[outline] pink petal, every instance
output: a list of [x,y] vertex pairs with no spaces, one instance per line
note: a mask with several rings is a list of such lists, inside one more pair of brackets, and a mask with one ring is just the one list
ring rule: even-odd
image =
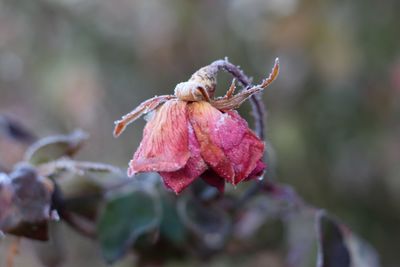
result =
[[[220,145],[222,146],[225,152],[234,165],[236,177],[235,178],[234,185],[240,182],[250,175],[254,175],[261,174],[265,167],[264,163],[259,164],[259,163],[263,156],[264,152],[264,142],[260,140],[248,126],[247,122],[235,111],[229,111],[225,114],[229,115],[230,119],[225,121],[227,123],[222,124],[218,133],[220,134],[217,140],[221,141]],[[235,133],[232,133],[232,129],[236,129]]]
[[206,163],[210,165],[215,172],[221,177],[233,183],[235,174],[232,164],[221,148],[216,145],[210,133],[215,126],[216,122],[222,113],[206,102],[202,101],[200,102],[194,102],[188,105],[189,116],[190,122],[193,128],[198,141],[200,142],[201,155]]
[[138,172],[165,171],[169,172],[181,169],[189,159],[190,155],[188,144],[188,132],[187,103],[183,101],[173,100],[169,100],[156,110],[154,115],[146,125],[143,134],[143,138],[139,147],[129,164],[128,175],[131,176]]
[[259,178],[261,176],[262,176],[264,171],[267,165],[260,160],[259,160],[256,165],[256,166],[253,170],[245,179],[246,181]]
[[200,144],[202,155],[204,159],[213,169],[217,174],[233,184],[237,184],[246,178],[256,167],[258,161],[262,158],[264,150],[264,143],[249,129],[246,121],[235,111],[230,111],[223,113],[216,109],[206,102],[196,102],[189,105],[189,119],[192,124]]
[[193,131],[192,127],[188,122],[189,144],[189,149],[191,156],[184,167],[178,171],[170,172],[160,172],[160,176],[161,175],[165,184],[170,188],[177,194],[179,193],[189,185],[207,169],[207,165],[202,158],[200,152],[200,146]]
[[204,181],[208,184],[214,187],[215,187],[222,193],[224,192],[225,182],[225,180],[218,175],[213,171],[212,170],[208,170],[201,175],[201,176]]

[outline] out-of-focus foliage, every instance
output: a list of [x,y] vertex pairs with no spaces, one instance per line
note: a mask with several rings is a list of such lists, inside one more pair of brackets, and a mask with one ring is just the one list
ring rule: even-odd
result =
[[41,176],[30,166],[23,166],[17,166],[13,172],[8,175],[4,173],[0,173],[0,229],[5,232],[38,240],[48,240],[47,227],[47,223],[51,217],[51,200],[54,188],[51,182],[46,178]]
[[[379,252],[383,266],[398,266],[398,246],[400,239],[400,193],[400,139],[399,117],[400,75],[399,2],[395,0],[376,1],[254,0],[215,1],[147,0],[134,1],[54,0],[26,1],[3,0],[0,5],[0,112],[19,119],[40,136],[69,131],[78,127],[90,132],[92,138],[80,154],[82,158],[111,163],[124,167],[141,137],[142,123],[129,128],[121,140],[113,140],[112,135],[113,121],[144,100],[154,95],[171,93],[176,83],[186,80],[193,71],[217,58],[228,56],[232,62],[239,64],[258,81],[268,72],[273,58],[279,55],[282,69],[280,77],[263,97],[269,112],[267,127],[269,142],[271,175],[276,172],[277,179],[293,185],[308,202],[331,211],[372,244]],[[97,264],[97,250],[64,228],[70,238],[66,240],[68,253],[66,266],[88,266]],[[265,266],[266,261],[271,266],[280,266],[280,256],[275,247],[241,255],[242,260],[222,256],[215,260],[215,264]],[[32,141],[31,137],[17,149],[9,150],[16,135],[0,134],[0,169],[10,171]],[[222,77],[219,92],[224,92],[230,84]],[[32,259],[23,254],[21,261],[33,266]],[[1,132],[14,133],[0,122]],[[228,188],[228,192],[238,193],[244,186],[236,189]],[[245,117],[250,109],[244,106],[241,112]],[[79,244],[79,253],[70,250]]]
[[[217,196],[217,189],[199,180],[191,186],[192,190],[183,196],[171,198],[171,193],[161,187],[160,178],[155,174],[145,174],[134,179],[126,179],[116,167],[102,163],[75,161],[69,158],[78,151],[87,135],[79,130],[68,135],[52,136],[40,139],[27,148],[23,162],[14,165],[14,171],[0,173],[0,231],[4,234],[47,242],[43,244],[32,244],[37,257],[44,266],[59,266],[65,258],[64,237],[60,232],[61,222],[65,222],[76,231],[98,243],[106,262],[111,263],[124,259],[128,252],[136,252],[138,266],[157,263],[165,265],[171,260],[205,259],[220,254],[267,249],[263,243],[270,240],[260,236],[263,226],[271,236],[278,226],[269,225],[268,221],[272,218],[287,228],[270,243],[277,247],[287,239],[288,256],[278,257],[289,266],[320,267],[360,267],[364,266],[379,267],[379,259],[374,249],[352,234],[348,228],[332,219],[321,210],[307,205],[290,187],[269,181],[257,182],[243,194],[236,197],[232,194]],[[12,267],[19,247],[19,238],[8,246],[6,265]],[[291,220],[282,220],[290,214]],[[254,236],[260,241],[252,242]],[[75,200],[79,205],[70,205]],[[230,246],[234,247],[233,251],[229,251]]]
[[80,131],[76,131],[67,136],[54,136],[47,138],[42,139],[31,146],[29,148],[25,153],[25,160],[26,160],[33,164],[42,164],[62,157],[67,156],[71,157],[79,150],[84,140],[88,139],[87,138],[86,134]]
[[109,262],[114,262],[122,257],[136,242],[140,236],[157,228],[159,224],[161,216],[160,201],[155,194],[155,191],[134,189],[125,193],[121,193],[109,198],[99,219],[97,228],[98,236],[103,252],[105,259]]

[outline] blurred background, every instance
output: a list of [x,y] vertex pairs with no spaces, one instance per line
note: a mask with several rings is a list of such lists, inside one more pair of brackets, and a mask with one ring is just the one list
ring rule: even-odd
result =
[[[400,242],[400,35],[400,2],[396,0],[375,1],[369,0],[342,1],[290,0],[211,0],[195,1],[173,0],[40,0],[34,1],[0,0],[0,112],[19,121],[39,136],[69,132],[76,128],[81,128],[90,133],[91,138],[79,157],[83,159],[110,163],[125,168],[140,140],[145,120],[139,120],[118,139],[112,138],[113,122],[145,100],[157,94],[171,94],[177,82],[186,81],[195,70],[225,56],[238,65],[257,82],[268,75],[276,56],[280,58],[281,72],[277,81],[262,95],[268,111],[267,132],[270,154],[270,167],[276,174],[276,180],[290,184],[311,204],[331,211],[376,248],[381,256],[382,266],[398,266]],[[72,232],[65,248],[68,253],[66,266],[103,266],[97,249],[88,241]],[[16,262],[21,266],[37,266],[37,262],[28,248]],[[220,74],[218,95],[224,94],[230,83],[228,74]],[[241,114],[251,120],[249,104],[240,109]]]

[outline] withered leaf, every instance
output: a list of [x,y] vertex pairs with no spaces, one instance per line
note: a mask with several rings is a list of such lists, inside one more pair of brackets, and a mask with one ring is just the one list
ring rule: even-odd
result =
[[51,217],[51,199],[53,191],[53,184],[46,178],[39,176],[36,171],[32,166],[26,164],[16,165],[15,170],[8,175],[4,173],[0,174],[0,230],[4,232],[39,240],[47,240],[47,222]]
[[35,165],[42,164],[51,161],[56,160],[62,157],[72,157],[82,147],[83,143],[88,137],[86,133],[80,130],[76,130],[68,135],[63,135],[51,136],[41,139],[28,148],[25,154],[25,160]]

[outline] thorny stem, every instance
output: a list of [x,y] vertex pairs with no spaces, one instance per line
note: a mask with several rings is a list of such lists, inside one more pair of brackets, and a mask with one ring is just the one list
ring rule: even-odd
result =
[[[224,70],[228,72],[238,80],[243,86],[245,90],[251,87],[252,83],[251,79],[246,75],[244,73],[239,67],[229,62],[227,58],[223,60],[218,60],[211,63],[209,67],[214,68],[214,73],[220,70]],[[265,140],[265,135],[264,131],[265,125],[264,123],[265,119],[265,107],[261,99],[258,95],[252,95],[250,99],[252,107],[252,114],[254,118],[255,124],[255,130],[260,139]]]

